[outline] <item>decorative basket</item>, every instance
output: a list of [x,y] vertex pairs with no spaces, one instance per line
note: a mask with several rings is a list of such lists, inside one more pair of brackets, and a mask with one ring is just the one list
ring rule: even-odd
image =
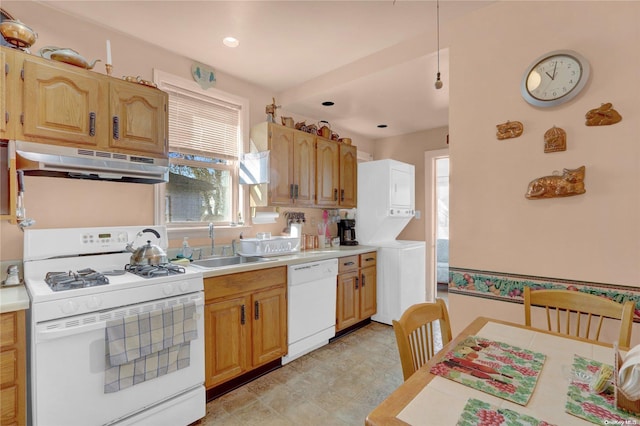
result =
[[640,414],[640,399],[635,401],[630,400],[629,398],[622,389],[621,390],[618,383],[619,371],[620,367],[623,361],[621,356],[619,352],[616,347],[615,354],[614,373],[615,403],[617,408],[634,414]]

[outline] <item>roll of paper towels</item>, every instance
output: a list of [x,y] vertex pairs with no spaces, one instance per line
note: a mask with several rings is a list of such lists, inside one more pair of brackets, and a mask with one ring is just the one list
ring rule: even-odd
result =
[[255,216],[253,217],[252,221],[254,224],[258,224],[275,223],[279,216],[279,213],[275,212],[256,212]]

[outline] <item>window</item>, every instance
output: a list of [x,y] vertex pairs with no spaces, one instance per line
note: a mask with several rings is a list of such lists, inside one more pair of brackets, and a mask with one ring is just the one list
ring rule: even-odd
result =
[[203,226],[211,222],[223,226],[233,223],[243,208],[243,195],[238,176],[238,160],[244,146],[244,138],[248,133],[245,128],[248,122],[248,101],[215,89],[203,90],[194,82],[155,70],[154,79],[160,89],[168,93],[169,137],[169,182],[159,186],[156,197],[156,222],[166,224],[168,229]]

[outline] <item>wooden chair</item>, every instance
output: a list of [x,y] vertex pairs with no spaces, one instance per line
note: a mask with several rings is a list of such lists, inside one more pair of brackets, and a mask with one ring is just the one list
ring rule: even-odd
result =
[[393,326],[395,333],[405,381],[437,352],[436,348],[437,338],[437,329],[433,325],[438,320],[441,340],[443,346],[450,342],[452,337],[447,307],[443,299],[436,299],[435,303],[422,303],[411,306],[404,312],[398,321],[393,320]]
[[629,348],[632,329],[634,310],[635,306],[631,300],[622,304],[596,295],[576,291],[551,289],[532,290],[528,287],[524,287],[524,296],[525,325],[531,326],[531,306],[540,306],[545,308],[548,330],[556,332],[583,338],[594,341],[599,341],[601,328],[605,318],[610,318],[620,320],[620,329],[618,343],[620,347]]

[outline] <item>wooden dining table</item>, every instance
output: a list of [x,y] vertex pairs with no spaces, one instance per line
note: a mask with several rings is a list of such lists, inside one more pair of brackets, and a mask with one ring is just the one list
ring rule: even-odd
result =
[[[566,395],[569,384],[574,354],[593,360],[613,365],[614,351],[611,344],[595,342],[537,329],[514,323],[479,316],[428,362],[424,365],[372,411],[366,418],[365,425],[370,426],[405,425],[421,426],[432,425],[439,426],[456,425],[467,402],[471,398],[486,402],[496,407],[509,409],[558,426],[591,425],[588,421],[565,412]],[[448,352],[470,336],[484,338],[544,354],[546,357],[532,395],[526,405],[520,405],[467,386],[452,380],[430,373],[432,367],[444,359]]]

